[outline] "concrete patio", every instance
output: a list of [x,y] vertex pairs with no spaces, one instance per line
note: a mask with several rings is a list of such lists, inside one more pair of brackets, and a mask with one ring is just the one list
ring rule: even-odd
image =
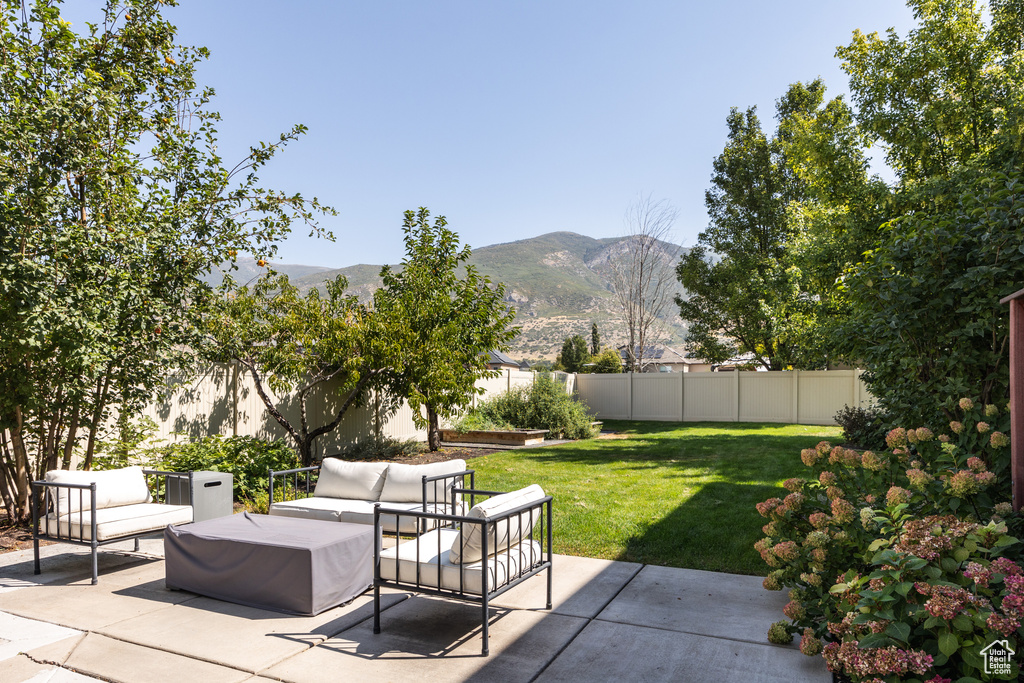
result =
[[820,657],[806,658],[795,647],[770,645],[765,634],[770,623],[779,619],[786,595],[762,590],[760,578],[555,555],[553,610],[544,610],[545,577],[534,577],[491,604],[490,657],[481,657],[479,606],[398,592],[383,595],[382,634],[372,634],[372,592],[314,617],[291,616],[165,589],[161,538],[143,540],[142,554],[129,553],[131,542],[100,552],[100,584],[90,586],[88,552],[62,543],[43,548],[43,574],[33,576],[31,550],[0,554],[0,682],[67,683],[100,680],[140,683],[169,681],[238,682],[285,681],[295,683],[344,680],[420,681],[715,681],[828,683],[832,680]]

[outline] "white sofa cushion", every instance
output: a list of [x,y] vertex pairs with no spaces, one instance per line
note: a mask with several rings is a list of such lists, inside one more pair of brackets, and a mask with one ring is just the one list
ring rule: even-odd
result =
[[[480,561],[482,557],[483,528],[487,526],[488,554],[495,554],[529,536],[540,515],[539,508],[520,514],[490,525],[463,523],[459,537],[455,539],[451,548],[450,562],[455,563],[471,563]],[[479,519],[491,518],[513,509],[543,499],[545,494],[539,485],[535,484],[519,490],[494,496],[474,506],[466,516]]]
[[[386,479],[379,500],[383,502],[422,502],[422,478],[465,471],[466,465],[465,460],[458,459],[448,461],[417,465],[393,463],[389,465]],[[455,487],[456,480],[450,479],[430,483],[427,492],[427,502],[432,503],[451,499],[450,490]]]
[[[270,515],[360,524],[373,525],[374,503],[360,500],[310,497],[303,499],[274,503],[269,510]],[[410,517],[398,517],[402,527],[399,533],[417,533],[417,519]],[[395,534],[396,516],[381,513],[381,526],[383,531]],[[396,508],[400,510],[422,510],[421,503],[388,503],[381,506]],[[450,513],[451,507],[441,504],[427,506],[428,512]],[[436,527],[436,520],[427,520],[426,530]],[[462,514],[466,511],[463,504],[456,508],[456,514]]]
[[370,501],[378,501],[384,485],[388,467],[387,462],[350,462],[334,458],[325,458],[322,463],[314,493],[315,497],[322,497]]
[[[193,521],[193,508],[188,505],[171,505],[155,503],[140,503],[100,509],[96,512],[97,528],[97,541],[104,541],[135,534],[164,529],[168,525],[189,523]],[[91,512],[87,509],[67,514],[62,514],[59,519],[52,512],[43,519],[46,533],[53,536],[59,535],[72,540],[92,540],[91,527]]]
[[[482,595],[484,591],[484,574],[482,561],[471,563],[453,563],[450,558],[450,549],[460,532],[453,529],[439,529],[422,535],[416,539],[381,551],[380,559],[381,578],[415,584],[418,576],[420,586],[446,589]],[[526,542],[511,547],[504,552],[488,557],[486,588],[492,590],[505,584],[543,559],[541,545],[535,542]],[[419,563],[417,563],[417,544],[419,548]]]
[[[44,481],[62,484],[83,484],[96,483],[96,501],[97,509],[101,509],[143,503],[147,503],[151,500],[142,467],[133,466],[119,469],[100,471],[83,471],[51,470],[46,473]],[[56,496],[61,515],[82,509],[89,510],[91,506],[90,490],[60,488],[50,489],[51,500]]]

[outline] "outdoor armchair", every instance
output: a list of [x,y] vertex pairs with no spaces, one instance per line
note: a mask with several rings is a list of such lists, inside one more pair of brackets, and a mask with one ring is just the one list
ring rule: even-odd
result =
[[[544,494],[538,485],[508,493],[458,488],[455,493],[469,496],[472,507],[466,515],[388,509],[384,503],[376,505],[374,516],[375,535],[374,572],[374,633],[380,633],[380,590],[382,586],[478,603],[482,611],[482,655],[488,655],[489,602],[533,575],[547,570],[547,610],[552,606],[552,534],[551,515],[552,497]],[[420,527],[429,521],[432,530],[391,548],[383,549],[381,539],[381,519],[391,515],[416,519],[413,526]],[[476,505],[477,497],[489,497]]]

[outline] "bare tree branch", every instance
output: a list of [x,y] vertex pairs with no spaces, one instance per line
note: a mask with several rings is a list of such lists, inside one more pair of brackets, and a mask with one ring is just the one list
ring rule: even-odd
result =
[[624,219],[626,239],[621,243],[623,251],[610,259],[612,285],[618,301],[628,333],[625,371],[642,371],[651,360],[644,355],[644,348],[662,337],[664,333],[663,313],[673,297],[676,280],[674,266],[679,254],[679,247],[673,243],[673,228],[679,211],[665,200],[654,201],[648,195],[639,197],[628,208]]

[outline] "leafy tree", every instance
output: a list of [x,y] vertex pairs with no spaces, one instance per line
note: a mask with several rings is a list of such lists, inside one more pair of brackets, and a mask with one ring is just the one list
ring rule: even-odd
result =
[[557,361],[565,372],[574,373],[581,372],[584,365],[590,361],[590,356],[586,341],[581,335],[574,335],[564,339],[562,348]]
[[621,373],[623,370],[620,354],[614,349],[606,349],[591,358],[592,365],[585,370],[592,373],[602,373],[606,374],[613,373]]
[[207,50],[175,45],[175,28],[160,15],[161,4],[150,0],[106,1],[100,23],[87,25],[84,35],[73,32],[54,1],[38,0],[23,11],[20,2],[3,2],[0,26],[0,270],[0,436],[0,496],[14,521],[28,516],[29,481],[51,468],[68,467],[75,449],[84,449],[84,465],[90,467],[99,433],[113,407],[128,415],[148,403],[173,369],[186,365],[199,339],[195,318],[210,301],[213,290],[199,279],[215,265],[245,250],[267,257],[293,219],[311,221],[318,204],[260,188],[257,173],[281,147],[305,131],[300,125],[273,144],[262,144],[233,169],[225,168],[216,150],[217,114],[207,108],[213,91],[196,87],[193,71]]
[[699,236],[697,246],[681,259],[676,272],[688,295],[676,298],[683,318],[689,322],[688,336],[694,351],[713,362],[723,362],[749,352],[757,364],[774,371],[787,367],[818,368],[827,365],[831,353],[821,321],[830,321],[845,305],[836,281],[871,243],[885,185],[868,177],[863,137],[854,122],[852,112],[840,97],[825,103],[825,86],[819,78],[811,83],[794,83],[777,103],[778,131],[770,138],[763,132],[754,107],[743,113],[733,109],[728,119],[729,143],[714,164],[713,186],[705,193],[712,225]]
[[[314,287],[303,297],[285,275],[261,278],[251,287],[241,287],[214,306],[207,323],[209,338],[207,357],[218,361],[234,360],[252,375],[257,393],[270,413],[291,438],[305,466],[312,464],[315,439],[337,428],[349,408],[360,403],[374,384],[396,362],[385,357],[370,330],[372,326],[367,319],[374,314],[360,303],[355,295],[346,295],[347,280],[341,275],[326,284],[326,298]],[[307,418],[307,402],[313,395],[335,393],[339,402],[331,422],[311,426]],[[274,397],[287,395],[295,405],[290,418],[285,415],[281,401]],[[388,410],[397,407],[389,400]]]
[[498,372],[486,370],[486,352],[493,349],[505,351],[519,329],[510,327],[515,315],[504,303],[504,285],[494,285],[467,262],[471,253],[469,246],[460,247],[457,234],[446,227],[447,221],[440,215],[430,226],[428,209],[421,207],[417,212],[407,211],[404,218],[405,256],[398,272],[385,265],[381,273],[383,284],[374,294],[375,324],[371,332],[388,351],[401,356],[404,368],[389,379],[391,394],[408,398],[416,422],[428,428],[428,446],[433,451],[440,447],[439,417],[451,417],[469,404],[475,381],[479,376],[496,376]]
[[928,2],[910,1],[920,26],[902,40],[891,31],[885,40],[857,33],[851,45],[839,51],[850,74],[853,99],[861,104],[860,123],[877,142],[889,148],[889,159],[901,175],[895,198],[901,216],[884,227],[878,244],[846,278],[851,310],[836,339],[851,360],[863,366],[871,392],[893,419],[931,425],[949,415],[951,397],[964,395],[999,404],[1007,397],[1007,313],[997,300],[1019,288],[1024,275],[1021,251],[1021,159],[1024,104],[1020,27],[1024,25],[1024,2],[992,2],[990,26],[985,27],[975,3],[949,0]]
[[591,338],[590,351],[591,355],[597,355],[600,351],[600,338],[596,322],[592,323],[591,332]]
[[722,362],[746,352],[752,352],[759,364],[776,371],[793,362],[793,351],[778,335],[778,310],[796,299],[797,283],[786,257],[786,246],[793,232],[785,217],[787,202],[800,197],[791,174],[787,170],[779,142],[764,135],[754,107],[741,112],[734,107],[728,118],[729,140],[724,151],[714,162],[713,187],[706,192],[706,203],[712,222],[699,236],[695,247],[683,255],[677,267],[677,277],[687,292],[686,298],[676,296],[682,318],[687,321],[690,345],[698,354],[712,362]]

